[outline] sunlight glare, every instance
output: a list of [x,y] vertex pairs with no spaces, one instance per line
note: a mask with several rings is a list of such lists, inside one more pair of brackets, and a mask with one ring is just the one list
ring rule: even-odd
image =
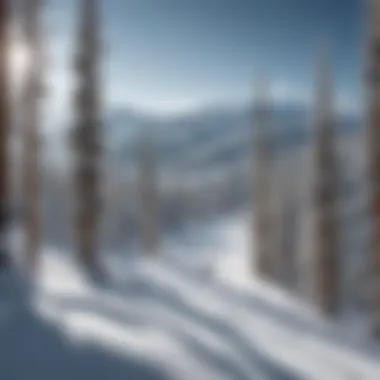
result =
[[14,41],[10,48],[10,67],[12,78],[17,85],[24,77],[27,71],[30,59],[30,53],[28,47],[23,42],[19,41]]

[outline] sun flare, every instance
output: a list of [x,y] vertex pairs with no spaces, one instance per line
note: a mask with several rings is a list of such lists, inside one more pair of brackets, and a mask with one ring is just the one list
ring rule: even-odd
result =
[[10,68],[11,74],[15,81],[17,82],[22,79],[25,75],[30,61],[30,52],[26,44],[20,41],[14,41],[10,47]]

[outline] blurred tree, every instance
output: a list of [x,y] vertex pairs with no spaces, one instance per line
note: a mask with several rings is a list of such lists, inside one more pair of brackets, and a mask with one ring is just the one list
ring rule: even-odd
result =
[[297,265],[297,220],[298,216],[297,203],[297,170],[296,163],[297,155],[294,157],[287,157],[283,158],[284,167],[281,173],[282,178],[281,183],[279,219],[278,221],[279,235],[279,243],[278,275],[279,283],[292,290],[296,289],[298,276]]
[[40,27],[41,0],[29,0],[24,2],[24,9],[23,13],[24,21],[24,36],[30,56],[28,58],[29,64],[27,70],[23,93],[22,109],[24,153],[23,168],[23,186],[24,206],[23,215],[25,242],[25,257],[29,268],[34,270],[37,263],[37,258],[40,242],[40,229],[41,223],[40,216],[40,202],[41,168],[39,155],[41,150],[40,137],[40,130],[39,104],[42,87],[41,75],[42,65],[42,47]]
[[339,305],[339,286],[340,282],[337,209],[338,181],[337,160],[336,156],[334,120],[332,109],[332,95],[330,71],[327,49],[324,49],[321,55],[317,75],[316,103],[315,153],[314,160],[315,168],[314,185],[313,210],[315,217],[315,240],[313,246],[315,253],[315,285],[317,301],[320,309],[326,314],[336,313]]
[[254,122],[253,145],[253,186],[252,211],[254,216],[253,237],[253,254],[256,262],[255,265],[259,275],[267,277],[273,275],[274,258],[273,255],[273,221],[272,208],[273,206],[271,197],[272,155],[270,123],[269,116],[268,97],[266,92],[267,88],[259,83],[257,90],[257,98],[253,114]]
[[9,195],[9,157],[8,152],[10,129],[10,104],[8,60],[9,54],[9,47],[8,30],[10,14],[10,5],[8,0],[0,0],[0,269],[8,266],[9,260],[9,248],[7,244],[7,240],[9,217]]
[[100,95],[98,65],[100,49],[99,37],[98,0],[80,0],[80,15],[77,42],[78,43],[75,69],[77,73],[78,87],[75,101],[76,111],[76,119],[72,135],[74,152],[74,174],[76,223],[75,232],[79,259],[81,263],[91,276],[103,278],[104,273],[97,256],[97,249],[99,245],[99,231],[101,212],[101,160],[102,156],[101,135]]
[[373,307],[373,334],[380,338],[380,186],[380,121],[380,4],[378,1],[368,0],[366,5],[367,17],[366,63],[366,71],[367,109],[367,115],[366,115],[369,155],[370,199],[371,229],[371,246],[370,263],[372,274],[372,278],[371,295]]
[[138,158],[140,166],[140,181],[139,185],[140,207],[139,218],[140,216],[141,246],[144,254],[153,254],[157,253],[158,247],[158,209],[157,188],[155,154],[155,150],[152,137],[152,132],[145,127],[144,127],[141,133],[138,149]]

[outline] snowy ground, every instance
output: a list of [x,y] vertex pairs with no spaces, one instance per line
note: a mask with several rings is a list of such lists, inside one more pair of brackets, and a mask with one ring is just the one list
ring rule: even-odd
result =
[[39,279],[31,305],[27,301],[26,290],[17,282],[3,281],[0,287],[0,380],[128,379],[233,380],[314,380],[378,380],[380,376],[380,350],[366,335],[358,318],[354,321],[343,318],[337,323],[323,321],[307,307],[285,292],[253,279],[247,246],[246,219],[238,217],[214,226],[205,232],[204,228],[167,243],[160,257],[150,261],[132,257],[107,255],[108,265],[114,280],[105,287],[95,287],[86,282],[70,257],[53,249],[46,249]]

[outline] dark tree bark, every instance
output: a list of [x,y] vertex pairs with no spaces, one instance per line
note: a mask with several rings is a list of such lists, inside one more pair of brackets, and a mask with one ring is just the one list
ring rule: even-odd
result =
[[9,248],[7,245],[7,240],[9,217],[9,187],[10,183],[9,172],[9,154],[8,150],[10,130],[10,106],[9,81],[8,61],[9,47],[8,30],[10,14],[10,3],[6,0],[0,0],[0,270],[8,266],[9,262]]
[[75,234],[79,260],[90,273],[104,277],[97,255],[97,249],[99,245],[99,231],[101,212],[101,160],[102,156],[101,141],[101,124],[99,82],[99,54],[100,46],[98,34],[99,23],[98,16],[98,0],[81,0],[79,25],[77,41],[78,45],[75,68],[77,73],[77,79],[78,87],[75,101],[76,111],[76,122],[74,126],[73,135],[75,167],[74,174],[76,223]]
[[380,338],[380,185],[380,83],[380,6],[379,2],[371,0],[367,0],[367,28],[366,51],[366,67],[365,78],[367,101],[367,109],[366,120],[367,128],[369,173],[370,195],[370,200],[369,204],[371,225],[371,240],[370,265],[372,273],[372,281],[371,292],[373,316],[372,327],[374,335]]
[[30,51],[30,60],[24,88],[24,100],[22,104],[23,122],[24,127],[23,131],[24,152],[23,173],[24,215],[25,257],[29,268],[33,271],[37,264],[40,242],[41,215],[40,212],[40,190],[41,180],[40,153],[41,149],[40,138],[40,130],[39,103],[42,87],[41,77],[42,61],[42,50],[40,26],[41,0],[29,0],[24,3],[24,31],[25,39]]
[[339,301],[339,286],[340,276],[339,259],[337,206],[338,186],[338,177],[335,141],[335,123],[332,110],[332,94],[330,72],[328,57],[324,50],[318,70],[316,100],[315,160],[315,181],[313,205],[315,214],[315,240],[313,248],[315,252],[315,279],[317,303],[321,311],[326,314],[333,314],[338,311]]

